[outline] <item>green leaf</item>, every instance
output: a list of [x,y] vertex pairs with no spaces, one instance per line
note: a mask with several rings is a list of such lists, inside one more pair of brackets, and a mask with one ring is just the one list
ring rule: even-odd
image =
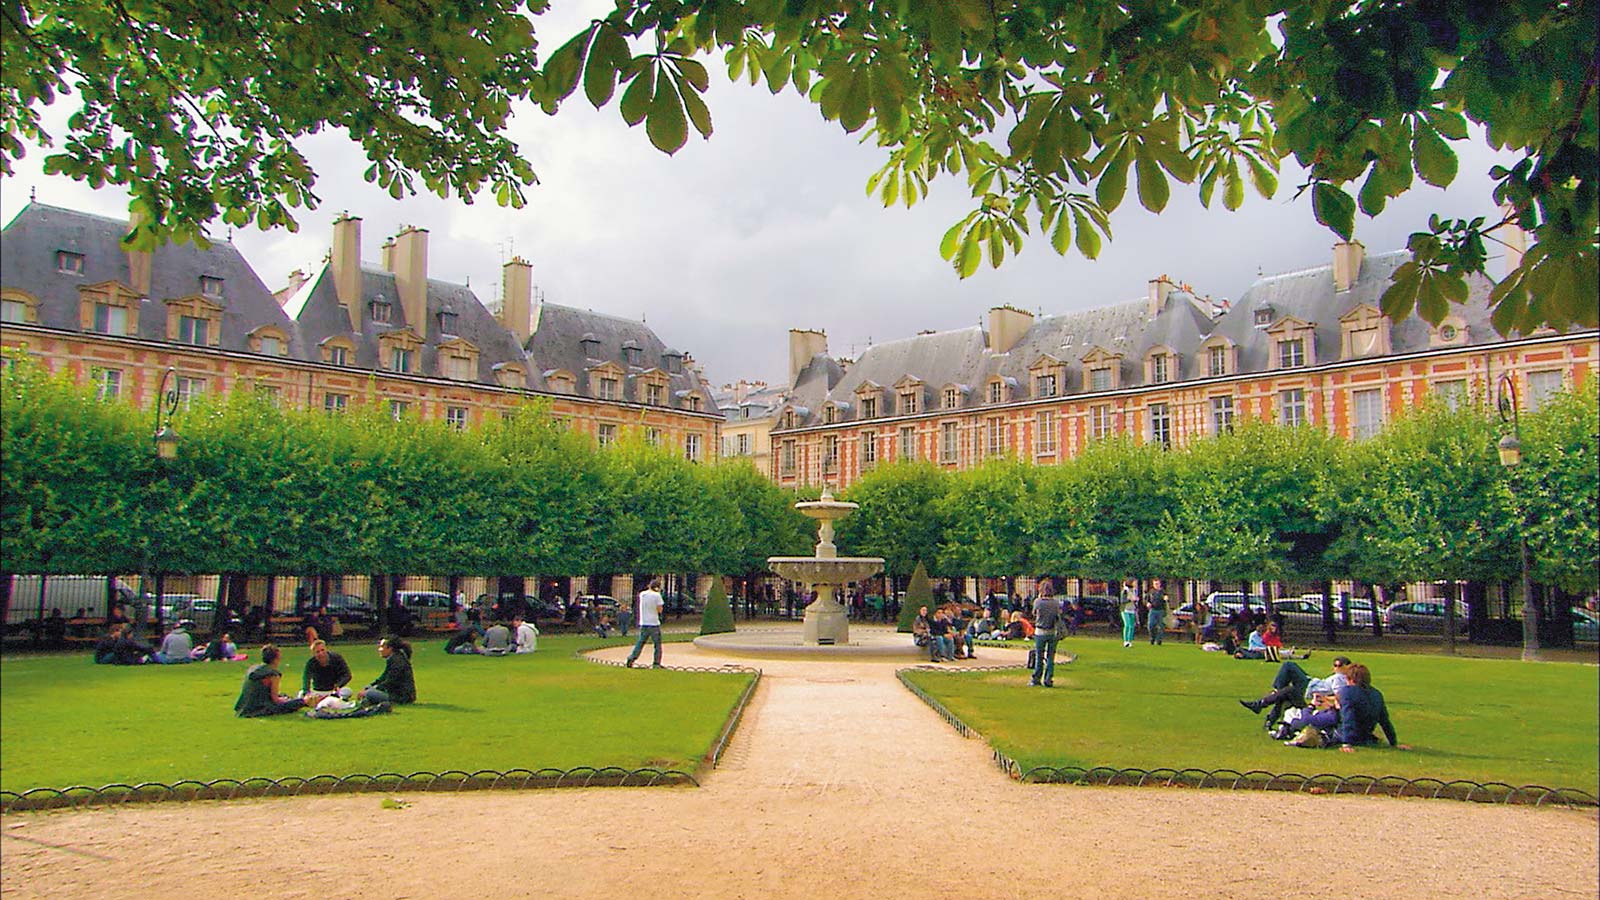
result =
[[709,110],[697,91],[691,87],[687,89],[680,81],[679,88],[690,120],[703,138],[709,138],[712,133],[712,123]]
[[576,89],[580,73],[583,69],[594,30],[597,26],[592,26],[575,36],[553,54],[546,63],[545,70],[547,83],[556,89],[557,99],[564,99]]
[[590,103],[597,109],[609,102],[615,90],[617,71],[617,64],[604,53],[594,52],[589,55],[583,78],[585,94]]
[[1344,190],[1328,182],[1318,182],[1314,185],[1312,198],[1314,215],[1317,221],[1327,227],[1346,240],[1350,240],[1353,235],[1355,202]]
[[620,113],[629,126],[635,126],[644,120],[649,111],[656,75],[655,66],[647,65],[635,77],[623,95],[620,105]]
[[1228,167],[1225,179],[1223,200],[1225,208],[1231,211],[1235,211],[1241,206],[1244,199],[1244,182],[1238,167],[1236,159],[1229,161]]
[[677,67],[689,84],[693,85],[695,91],[703,93],[708,89],[709,83],[708,74],[703,64],[691,58],[682,57],[675,60]]
[[1124,145],[1107,165],[1096,184],[1096,200],[1100,207],[1108,212],[1114,211],[1120,204],[1126,192],[1127,180],[1130,161],[1128,147]]
[[861,128],[870,117],[872,98],[872,78],[869,70],[861,69],[852,72],[843,97],[839,112],[839,120],[845,131],[853,133]]
[[1451,140],[1464,140],[1469,136],[1465,117],[1459,111],[1442,109],[1428,109],[1423,112],[1426,120],[1445,137]]
[[1096,259],[1101,249],[1101,236],[1083,214],[1080,210],[1074,209],[1073,216],[1076,232],[1076,243],[1080,253],[1088,259]]
[[966,219],[957,222],[946,231],[939,245],[939,253],[944,260],[953,260],[960,246],[962,230],[966,223]]
[[670,155],[683,147],[687,139],[687,122],[682,102],[670,78],[658,78],[655,92],[646,121],[647,134],[652,144],[658,149]]
[[1137,189],[1141,205],[1151,212],[1160,213],[1167,203],[1170,195],[1170,188],[1165,175],[1154,157],[1142,152],[1136,158],[1138,181]]
[[1246,155],[1246,160],[1251,180],[1259,196],[1269,200],[1275,195],[1278,188],[1278,178],[1273,169],[1254,156]]
[[976,229],[972,229],[966,234],[961,243],[957,265],[957,270],[960,277],[964,279],[975,273],[981,260],[981,246],[975,233]]
[[1386,207],[1387,198],[1379,168],[1374,166],[1358,193],[1358,200],[1361,211],[1369,217],[1375,217]]
[[1446,187],[1455,179],[1458,167],[1457,157],[1447,144],[1432,127],[1418,123],[1412,145],[1416,173],[1424,181],[1436,187]]
[[1053,228],[1050,233],[1050,240],[1052,248],[1060,255],[1065,256],[1071,244],[1072,228],[1067,216],[1063,213],[1058,217]]

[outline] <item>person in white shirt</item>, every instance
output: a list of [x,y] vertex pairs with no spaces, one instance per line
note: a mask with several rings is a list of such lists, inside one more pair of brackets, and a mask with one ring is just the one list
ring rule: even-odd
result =
[[662,668],[661,613],[665,602],[660,592],[660,578],[653,578],[646,589],[638,594],[638,622],[639,630],[635,645],[627,659],[626,665],[631,668],[639,656],[645,641],[649,638],[653,643],[653,668]]
[[520,617],[516,617],[513,621],[515,636],[515,652],[519,654],[536,652],[537,647],[537,637],[539,632],[534,624]]

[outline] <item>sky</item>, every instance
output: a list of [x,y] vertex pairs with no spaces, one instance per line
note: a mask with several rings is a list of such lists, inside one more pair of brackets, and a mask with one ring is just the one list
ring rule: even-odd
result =
[[[1140,208],[1133,188],[1112,218],[1112,237],[1097,260],[1057,255],[1037,232],[1019,255],[961,281],[937,253],[942,233],[972,207],[964,177],[942,177],[921,204],[886,208],[864,190],[886,153],[822,119],[816,107],[790,91],[773,97],[764,86],[729,83],[717,60],[708,60],[713,136],[704,141],[691,129],[689,144],[671,158],[653,149],[641,127],[628,128],[614,103],[596,112],[578,91],[553,118],[531,106],[516,113],[510,132],[541,178],[521,210],[500,207],[488,196],[471,205],[429,194],[398,200],[358,177],[366,162],[357,144],[327,131],[301,143],[318,176],[319,209],[296,211],[300,231],[238,229],[232,239],[270,288],[280,288],[294,268],[315,271],[331,244],[331,223],[342,211],[363,218],[363,260],[376,264],[382,240],[410,224],[430,230],[429,277],[470,284],[486,304],[498,301],[501,263],[515,253],[532,261],[536,289],[550,302],[646,321],[667,344],[692,354],[714,385],[743,379],[786,382],[788,329],[824,329],[832,355],[853,358],[875,342],[978,324],[992,306],[1008,304],[1048,316],[1144,297],[1148,280],[1164,274],[1212,297],[1238,298],[1257,277],[1329,264],[1335,236],[1314,221],[1308,195],[1293,199],[1303,174],[1287,161],[1277,197],[1267,201],[1251,192],[1238,212],[1202,208],[1194,186],[1173,185],[1172,200],[1159,217]],[[1461,174],[1447,191],[1419,184],[1374,220],[1358,216],[1355,236],[1373,253],[1404,247],[1408,233],[1425,229],[1428,215],[1493,215],[1488,168],[1504,161],[1477,135],[1457,145]],[[10,222],[35,190],[41,202],[116,217],[127,214],[127,193],[41,174],[42,153],[34,149],[0,183],[0,220]],[[587,20],[567,5],[538,23],[542,46],[557,47]],[[59,136],[70,97],[47,112]]]

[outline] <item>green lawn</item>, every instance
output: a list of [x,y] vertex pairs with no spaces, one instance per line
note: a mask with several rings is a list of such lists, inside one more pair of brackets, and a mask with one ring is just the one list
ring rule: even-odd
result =
[[[247,663],[130,667],[94,666],[84,654],[6,658],[0,667],[0,789],[213,779],[333,774],[592,766],[651,767],[692,771],[716,738],[750,675],[631,670],[593,664],[572,655],[579,648],[626,642],[577,636],[542,636],[537,654],[499,658],[444,655],[439,641],[418,642],[413,657],[420,701],[390,715],[343,721],[314,721],[298,715],[239,720],[232,712]],[[355,686],[365,685],[382,670],[373,643],[338,647],[352,666]],[[285,690],[297,691],[307,651],[296,646],[284,652]]]
[[[1573,788],[1599,794],[1600,683],[1595,666],[1358,652],[1349,655],[1372,668],[1374,684],[1383,692],[1400,739],[1415,750],[1364,749],[1357,753],[1289,748],[1264,736],[1260,719],[1241,708],[1236,699],[1258,697],[1269,688],[1277,663],[1236,660],[1177,642],[1158,648],[1139,643],[1129,650],[1112,641],[1067,640],[1061,651],[1081,654],[1077,662],[1057,669],[1054,690],[1029,688],[1023,671],[966,675],[919,670],[908,677],[1024,768],[1038,765],[1264,770],[1276,773],[1398,775]],[[1313,676],[1327,675],[1332,652],[1319,651],[1302,663]]]

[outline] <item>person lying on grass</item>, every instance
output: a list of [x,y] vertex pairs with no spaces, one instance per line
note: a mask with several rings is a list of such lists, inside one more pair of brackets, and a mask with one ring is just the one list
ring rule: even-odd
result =
[[1339,655],[1332,658],[1332,672],[1326,678],[1311,678],[1307,672],[1295,662],[1286,661],[1281,664],[1272,682],[1272,688],[1258,700],[1239,700],[1240,705],[1258,715],[1264,710],[1270,708],[1265,724],[1267,731],[1275,731],[1288,710],[1314,707],[1318,695],[1332,695],[1349,681],[1344,671],[1351,663],[1347,656]]
[[1326,747],[1337,746],[1344,752],[1355,752],[1358,746],[1377,744],[1376,729],[1381,728],[1391,747],[1401,750],[1411,750],[1409,745],[1399,743],[1382,694],[1372,686],[1369,668],[1360,664],[1351,664],[1344,669],[1348,683],[1338,689],[1329,700],[1319,700],[1319,707],[1302,719],[1300,733],[1293,739],[1285,743],[1291,747]]
[[250,668],[245,675],[238,700],[235,705],[236,715],[240,717],[259,717],[290,713],[302,708],[305,703],[299,698],[283,696],[280,691],[281,673],[277,667],[281,654],[276,645],[268,644],[261,648],[262,662]]
[[385,662],[385,668],[376,680],[358,692],[357,697],[368,704],[375,705],[387,702],[397,704],[408,704],[416,701],[416,690],[411,663],[411,645],[401,638],[390,636],[382,639],[378,646],[378,652]]

